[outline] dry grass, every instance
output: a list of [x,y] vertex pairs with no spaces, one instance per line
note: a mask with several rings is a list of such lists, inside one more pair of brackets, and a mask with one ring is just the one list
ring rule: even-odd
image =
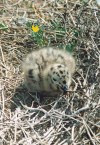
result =
[[[14,1],[6,0],[2,0],[0,7],[0,20],[2,24],[4,23],[6,28],[3,29],[1,26],[0,31],[0,144],[7,145],[76,145],[100,145],[100,71],[100,53],[99,49],[100,45],[100,33],[99,29],[100,19],[100,11],[94,0],[83,1],[65,0],[34,0],[33,5],[32,2],[27,0],[12,0]],[[37,49],[40,47],[38,43],[31,38],[31,34],[29,30],[25,24],[30,21],[34,23],[37,22],[37,19],[40,26],[45,25],[45,30],[43,31],[43,35],[46,41],[42,45],[49,46],[61,46],[66,47],[66,44],[70,44],[74,41],[74,55],[77,61],[77,68],[72,85],[73,91],[68,92],[67,96],[61,96],[57,98],[48,98],[48,96],[42,99],[39,104],[34,101],[34,95],[36,96],[38,94],[30,94],[24,86],[23,83],[23,77],[21,69],[21,65],[23,57],[28,53],[35,49]],[[59,23],[61,28],[61,29],[54,27],[54,23]],[[74,29],[77,34],[75,37],[74,33]],[[7,32],[3,30],[7,28]]]

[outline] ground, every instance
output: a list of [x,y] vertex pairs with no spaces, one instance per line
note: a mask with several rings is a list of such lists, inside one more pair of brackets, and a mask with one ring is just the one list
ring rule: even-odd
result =
[[[78,0],[76,1],[72,0],[68,1],[64,0],[36,0],[31,1],[25,0],[5,0],[7,1],[2,0],[0,6],[0,144],[9,145],[9,144],[14,145],[68,145],[100,145],[100,71],[100,36],[100,30],[99,26],[100,20],[100,10],[95,0]],[[76,71],[73,77],[73,81],[71,85],[71,89],[66,96],[62,96],[50,98],[47,94],[42,100],[41,98],[39,103],[34,102],[34,95],[36,99],[37,94],[32,94],[25,88],[24,83],[23,73],[21,67],[22,62],[24,57],[29,53],[44,46],[55,46],[60,48],[65,49],[74,55],[76,62]],[[39,29],[39,32],[32,32],[30,25],[38,25]]]

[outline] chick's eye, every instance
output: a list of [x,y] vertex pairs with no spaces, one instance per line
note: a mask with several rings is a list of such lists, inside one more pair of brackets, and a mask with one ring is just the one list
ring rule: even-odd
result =
[[56,81],[55,77],[54,79],[53,77],[53,81]]

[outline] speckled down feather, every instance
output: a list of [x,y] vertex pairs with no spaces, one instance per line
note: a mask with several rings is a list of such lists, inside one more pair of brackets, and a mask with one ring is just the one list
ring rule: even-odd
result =
[[23,62],[23,69],[25,81],[25,83],[30,92],[48,92],[52,94],[53,93],[60,93],[60,92],[68,90],[71,83],[72,75],[74,73],[75,69],[75,61],[71,54],[64,50],[55,48],[47,47],[48,48],[43,48],[39,50],[31,52],[32,53],[28,54],[26,58]]

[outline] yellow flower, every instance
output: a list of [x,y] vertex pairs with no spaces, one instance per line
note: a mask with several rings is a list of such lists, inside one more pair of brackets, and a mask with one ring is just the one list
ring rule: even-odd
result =
[[37,26],[32,25],[32,29],[34,32],[38,32],[39,31],[39,27],[36,25]]

